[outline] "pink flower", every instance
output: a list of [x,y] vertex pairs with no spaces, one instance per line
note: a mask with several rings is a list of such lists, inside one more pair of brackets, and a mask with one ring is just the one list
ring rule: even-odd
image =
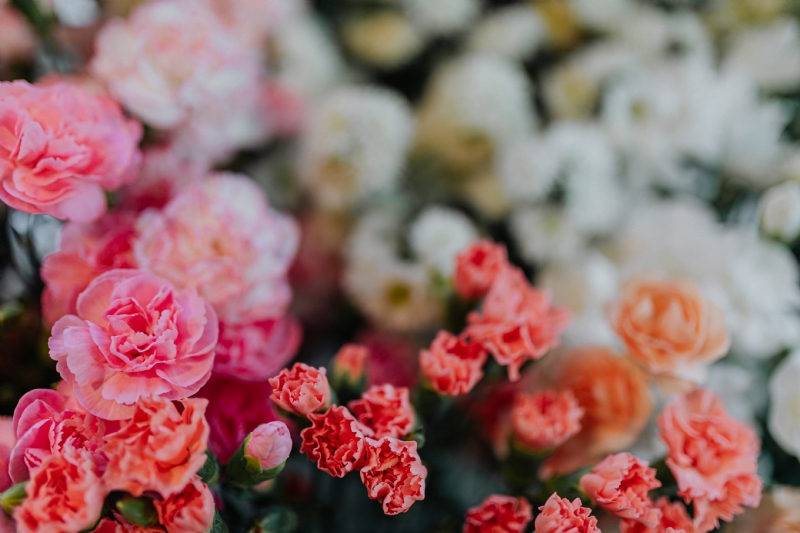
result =
[[104,486],[89,452],[66,448],[61,453],[47,457],[42,464],[31,472],[31,478],[25,488],[27,497],[14,513],[19,533],[62,533],[80,531],[93,525],[100,516],[107,491]]
[[444,330],[439,332],[428,350],[421,350],[419,358],[419,362],[422,375],[434,390],[440,394],[454,396],[467,393],[473,389],[483,376],[483,368],[488,356],[481,344],[472,341],[464,337],[458,337]]
[[136,263],[131,246],[135,234],[134,225],[136,217],[134,213],[123,211],[112,211],[91,223],[83,224],[68,222],[62,227],[58,250],[44,257],[41,269],[41,276],[46,285],[42,298],[43,313],[47,322],[52,325],[64,315],[77,313],[76,306],[79,294],[84,291],[91,281],[103,273],[118,268],[136,268]]
[[303,363],[295,363],[291,369],[285,369],[268,381],[274,390],[270,398],[285,411],[302,416],[306,416],[324,409],[330,404],[330,388],[326,375],[326,369],[311,367]]
[[266,45],[266,40],[273,32],[301,16],[305,15],[305,3],[293,0],[202,0],[212,6],[222,19],[253,46],[258,47]]
[[541,509],[534,523],[536,533],[601,533],[597,526],[597,518],[589,516],[592,511],[581,506],[581,500],[577,498],[572,502],[553,493]]
[[620,526],[620,533],[668,533],[672,531],[675,533],[695,533],[695,529],[684,505],[680,502],[676,502],[672,503],[667,497],[662,497],[654,503],[655,508],[661,512],[661,517],[657,525],[651,529],[640,521],[628,520],[623,520]]
[[466,519],[463,529],[463,533],[523,533],[533,517],[532,508],[529,502],[525,499],[499,495],[490,495],[480,505],[469,509],[466,514]]
[[543,451],[560,445],[578,433],[581,428],[581,419],[584,413],[571,391],[546,390],[541,392],[530,394],[518,394],[515,398],[512,413],[512,425],[516,440],[523,446],[534,451]]
[[110,420],[120,420],[130,417],[136,410],[135,403],[141,398],[161,397],[172,400],[184,398],[197,392],[210,376],[218,333],[216,316],[213,309],[191,288],[178,291],[167,281],[137,270],[112,270],[95,279],[80,296],[77,303],[77,315],[66,315],[55,324],[49,343],[51,357],[57,361],[57,369],[65,380],[73,385],[75,397],[91,414]]
[[292,451],[292,438],[285,423],[278,421],[273,421],[259,426],[251,433],[244,450],[245,455],[257,459],[262,469],[267,470],[277,467],[286,461]]
[[260,188],[248,178],[232,174],[219,174],[184,189],[160,211],[150,210],[143,213],[137,225],[139,236],[133,247],[141,268],[167,279],[179,287],[192,287],[213,306],[222,321],[228,324],[243,324],[283,316],[292,294],[286,280],[286,274],[298,245],[298,230],[292,219],[270,210]]
[[159,399],[140,401],[131,419],[123,422],[119,431],[105,436],[106,443],[102,450],[108,455],[108,466],[104,475],[105,484],[112,490],[123,490],[140,497],[145,491],[154,491],[165,497],[179,493],[205,462],[209,428],[203,416],[208,402],[204,399],[182,399],[180,412],[172,401]]
[[482,313],[472,312],[468,317],[468,326],[463,333],[483,345],[495,358],[498,363],[508,367],[509,379],[514,382],[520,378],[519,369],[525,361],[542,357],[545,353],[559,344],[559,336],[569,323],[569,312],[563,308],[551,306],[549,296],[544,292],[531,286],[521,270],[507,266],[496,278],[483,303]]
[[138,526],[128,523],[122,516],[115,513],[114,520],[107,518],[103,518],[91,533],[163,533],[163,529],[159,527],[146,527]]
[[[9,417],[0,417],[0,491],[4,491],[12,485],[12,481],[9,474],[9,465],[11,452],[16,443],[16,438],[12,419]],[[0,532],[2,532],[2,527],[0,527]]]
[[419,372],[417,364],[420,347],[412,342],[408,335],[387,333],[374,330],[370,330],[357,336],[358,342],[367,348],[370,354],[368,381],[367,386],[378,385],[387,383],[397,386],[412,388],[417,381]]
[[734,515],[744,512],[742,506],[757,507],[761,498],[762,481],[756,474],[760,442],[753,429],[729,416],[720,399],[708,390],[698,389],[681,397],[666,407],[657,420],[661,435],[668,447],[668,455],[666,461],[677,482],[680,496],[694,505],[694,526],[698,533],[703,533],[719,527],[719,520],[731,521]]
[[385,385],[371,387],[363,394],[361,399],[352,401],[348,405],[352,413],[363,427],[363,432],[370,437],[380,438],[387,436],[401,438],[411,433],[415,425],[416,417],[413,407],[411,406],[409,390],[404,387],[395,387],[386,383]]
[[36,46],[36,36],[22,13],[12,6],[7,4],[6,0],[0,0],[0,64],[10,64],[16,61],[29,59],[32,55]]
[[168,532],[193,533],[207,533],[211,528],[215,511],[214,498],[207,486],[195,475],[180,492],[174,494],[163,500],[154,500],[159,519],[159,523],[165,527]]
[[661,482],[657,480],[655,469],[648,467],[648,463],[626,452],[609,456],[588,473],[581,477],[580,487],[595,503],[605,510],[621,518],[638,521],[649,527],[655,527],[661,517],[661,512],[653,506],[653,503],[648,496],[649,491],[661,486]]
[[226,375],[249,381],[263,381],[274,376],[295,356],[302,339],[302,329],[300,323],[294,318],[288,315],[277,319],[269,319],[243,325],[220,323],[219,341],[215,349],[214,372],[220,375]]
[[360,470],[361,481],[366,485],[369,499],[381,501],[385,515],[394,515],[406,512],[414,502],[425,499],[425,480],[428,473],[417,452],[417,443],[413,441],[401,441],[391,437],[384,437],[379,440],[367,438],[366,443],[365,465]]
[[333,360],[333,365],[334,380],[338,379],[350,382],[355,383],[365,377],[370,357],[370,352],[368,348],[359,344],[345,344],[337,353]]
[[301,435],[302,443],[300,451],[306,454],[309,459],[317,463],[318,468],[335,477],[341,477],[359,467],[363,459],[365,443],[365,437],[358,422],[346,408],[333,405],[325,413],[308,415],[312,426],[302,430]]
[[505,246],[494,243],[487,238],[474,243],[458,255],[456,259],[456,267],[453,276],[453,283],[457,294],[464,299],[473,299],[482,297],[487,293],[499,274],[509,265]]
[[75,84],[59,83],[44,87],[31,85],[24,81],[0,82],[0,199],[15,209],[30,213],[45,213],[57,218],[85,222],[96,219],[106,211],[105,190],[114,190],[133,179],[140,157],[138,143],[142,135],[142,125],[125,117],[117,103],[108,97],[92,93]]

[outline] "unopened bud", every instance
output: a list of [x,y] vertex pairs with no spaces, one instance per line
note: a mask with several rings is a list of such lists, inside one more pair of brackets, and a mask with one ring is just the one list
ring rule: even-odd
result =
[[21,504],[26,499],[27,494],[25,489],[27,482],[23,482],[12,486],[0,494],[0,505],[5,513],[9,515],[12,515],[15,508]]
[[283,422],[275,421],[257,427],[254,431],[250,433],[228,463],[226,468],[227,478],[230,482],[240,487],[249,488],[276,477],[284,467],[285,463],[291,452],[292,446],[291,436],[287,427]]
[[370,356],[369,349],[363,345],[353,344],[345,344],[331,361],[331,384],[342,399],[346,400],[360,397],[366,387],[367,375],[367,367]]
[[132,524],[142,527],[150,527],[158,524],[158,514],[151,498],[143,497],[130,497],[124,497],[117,502],[116,508],[125,519]]

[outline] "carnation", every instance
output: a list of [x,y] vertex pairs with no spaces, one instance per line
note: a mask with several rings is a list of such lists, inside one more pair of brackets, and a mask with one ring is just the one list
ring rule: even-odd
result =
[[432,206],[425,209],[412,223],[409,230],[409,242],[412,250],[418,259],[444,276],[449,275],[454,270],[457,254],[478,239],[477,231],[469,218],[460,212],[447,208],[436,206]]
[[293,316],[287,315],[280,318],[263,320],[247,324],[232,324],[220,323],[219,341],[215,349],[214,372],[248,381],[264,381],[276,375],[295,355],[302,340],[302,329],[300,323]]
[[323,414],[308,414],[312,425],[301,432],[302,443],[300,451],[307,454],[308,458],[317,463],[318,468],[335,477],[341,477],[359,467],[364,459],[365,439],[359,423],[345,407],[332,406]]
[[579,432],[584,411],[571,391],[547,390],[532,394],[518,394],[515,398],[512,413],[512,425],[516,441],[523,447],[533,451],[540,452],[557,447]]
[[508,496],[490,495],[480,505],[469,509],[466,514],[466,518],[463,530],[464,533],[523,533],[533,517],[532,508],[529,502],[524,497],[516,498]]
[[379,440],[366,439],[365,452],[365,465],[360,469],[361,480],[365,484],[369,498],[381,502],[384,514],[393,515],[406,512],[415,501],[425,499],[425,480],[428,471],[423,465],[417,451],[417,442],[401,441],[391,437],[385,437]]
[[420,351],[419,360],[421,372],[428,384],[438,393],[451,396],[468,393],[483,377],[483,368],[488,356],[486,351],[481,344],[464,337],[458,337],[446,331],[440,331],[434,340],[429,349]]
[[668,533],[671,529],[675,533],[682,531],[685,533],[694,533],[695,531],[691,518],[688,514],[685,505],[681,502],[670,502],[669,498],[662,497],[654,502],[654,506],[661,514],[660,519],[655,527],[648,527],[639,520],[623,520],[620,526],[620,533]]
[[796,385],[797,381],[800,376],[800,352],[794,351],[776,367],[769,383],[769,388],[771,407],[769,411],[768,424],[770,433],[781,447],[789,453],[796,456],[800,456],[800,417],[794,407],[800,402],[800,391]]
[[498,275],[503,271],[508,264],[507,253],[504,246],[485,239],[472,244],[457,255],[452,279],[455,291],[462,298],[469,299],[482,297],[488,292]]
[[536,518],[534,525],[537,533],[562,533],[566,532],[585,533],[601,533],[597,526],[597,518],[590,516],[591,510],[581,506],[581,500],[577,498],[571,502],[565,498],[561,498],[554,492],[540,509],[540,513]]
[[378,439],[387,436],[398,438],[402,438],[410,434],[414,428],[416,420],[416,415],[410,401],[409,389],[405,387],[395,387],[389,384],[378,386],[372,386],[362,395],[361,399],[351,401],[347,406],[362,426],[362,431],[368,436]]
[[274,390],[270,398],[280,407],[286,411],[297,415],[306,416],[327,408],[330,403],[330,388],[326,375],[326,368],[317,369],[302,363],[295,363],[291,369],[285,369],[268,381]]
[[181,491],[161,501],[154,501],[160,523],[169,531],[177,531],[189,533],[207,533],[211,528],[215,511],[214,498],[209,488],[195,475]]

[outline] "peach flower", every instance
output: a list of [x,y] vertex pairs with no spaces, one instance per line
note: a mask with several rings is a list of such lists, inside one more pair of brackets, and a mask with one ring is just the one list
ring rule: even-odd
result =
[[274,421],[258,426],[249,436],[244,451],[245,455],[257,459],[263,471],[277,467],[286,461],[292,451],[292,441],[290,433],[285,423],[278,421]]
[[16,61],[29,59],[33,54],[37,43],[36,36],[23,14],[14,7],[8,4],[7,0],[0,0],[0,65],[9,64]]
[[44,213],[62,219],[85,222],[96,219],[106,211],[106,198],[103,191],[116,189],[135,178],[135,171],[140,158],[138,144],[142,136],[142,126],[137,122],[126,118],[118,104],[109,97],[91,93],[77,84],[59,83],[43,87],[19,81],[0,83],[0,199],[13,208],[30,213]]
[[31,478],[25,488],[27,497],[20,506],[15,509],[14,515],[19,533],[63,533],[80,531],[91,526],[99,519],[107,491],[104,486],[90,453],[69,448],[65,448],[62,453],[49,456],[35,469],[31,472]]
[[565,498],[561,498],[554,492],[540,509],[540,513],[534,523],[536,533],[601,533],[597,526],[597,518],[590,516],[591,510],[581,506],[581,500],[577,498],[571,502]]
[[[16,440],[13,424],[13,420],[10,417],[0,416],[0,491],[4,491],[12,485],[12,481],[9,474],[9,469],[10,457],[12,450],[15,446]],[[0,532],[4,531],[0,525]]]
[[338,379],[354,383],[365,377],[370,357],[370,352],[367,347],[359,344],[345,344],[337,353],[333,359],[332,365],[334,374]]
[[211,530],[215,512],[215,505],[214,498],[210,490],[197,476],[193,476],[181,491],[170,496],[163,500],[154,500],[160,523],[168,532],[193,533],[206,533]]
[[666,407],[657,420],[661,436],[669,448],[666,462],[678,483],[679,495],[694,506],[694,526],[698,533],[705,533],[718,527],[720,519],[728,521],[745,510],[741,506],[757,507],[761,498],[762,481],[756,474],[760,443],[755,431],[749,426],[730,417],[724,408],[721,400],[708,390],[698,389],[681,397]]
[[486,294],[501,271],[509,265],[505,246],[501,244],[496,244],[486,238],[472,244],[458,255],[456,259],[456,266],[453,276],[453,284],[456,292],[462,299],[473,299],[482,297]]
[[564,308],[551,306],[549,297],[545,292],[531,286],[522,271],[513,267],[507,267],[497,275],[483,303],[481,313],[473,312],[468,316],[468,326],[463,333],[483,345],[494,357],[498,363],[508,368],[509,379],[514,382],[520,378],[519,369],[528,360],[541,358],[545,353],[559,344],[559,336],[569,323],[570,317],[569,312]]
[[648,527],[640,521],[628,520],[623,520],[620,526],[620,533],[667,533],[671,530],[677,533],[682,531],[685,533],[695,533],[694,527],[684,504],[680,502],[672,502],[666,497],[662,497],[654,502],[655,508],[661,512],[661,517],[657,525],[651,528]]
[[365,464],[360,471],[361,480],[366,486],[369,498],[381,502],[385,515],[394,515],[406,512],[414,502],[425,498],[425,481],[428,472],[423,465],[417,451],[417,443],[413,441],[401,441],[391,437],[385,437],[379,440],[366,438]]
[[416,419],[416,415],[410,401],[409,389],[405,387],[398,387],[388,384],[377,386],[372,386],[363,394],[361,399],[351,401],[348,405],[351,412],[359,422],[365,435],[379,439],[385,436],[403,438],[413,431]]
[[327,408],[331,400],[330,386],[326,377],[326,369],[311,367],[303,363],[295,363],[291,369],[284,369],[275,377],[268,380],[274,390],[270,398],[281,408],[287,412],[302,416],[306,416]]
[[656,479],[656,470],[650,467],[646,462],[626,452],[609,456],[580,479],[580,487],[599,507],[621,518],[640,522],[649,527],[656,527],[661,517],[661,512],[654,506],[648,495],[649,491],[661,486],[661,482]]
[[63,379],[73,385],[74,396],[91,414],[110,420],[128,419],[135,411],[138,399],[161,397],[172,400],[181,399],[196,393],[210,377],[218,331],[217,319],[213,309],[191,287],[178,291],[167,281],[141,271],[120,269],[107,272],[93,280],[77,300],[77,315],[64,316],[53,326],[53,335],[49,341],[50,353]]
[[103,518],[91,533],[164,533],[163,529],[159,527],[144,527],[131,524],[124,519],[121,515],[115,514],[113,520],[109,518]]
[[470,392],[483,377],[483,367],[488,357],[487,353],[481,344],[462,336],[458,337],[442,329],[437,335],[429,349],[420,351],[419,360],[421,372],[428,384],[439,394],[453,396]]
[[263,381],[276,375],[296,354],[302,339],[302,328],[299,322],[290,315],[275,319],[268,319],[246,324],[234,324],[220,323],[219,340],[215,350],[214,373],[221,375],[226,375],[248,381]]
[[789,486],[774,485],[769,491],[764,493],[761,503],[757,509],[748,510],[743,514],[735,519],[729,526],[724,529],[725,533],[800,533],[800,488]]
[[135,234],[134,227],[136,216],[134,212],[112,211],[91,223],[81,224],[69,222],[62,227],[58,249],[44,258],[41,269],[41,276],[46,286],[42,298],[43,315],[50,326],[66,314],[77,314],[77,298],[95,278],[107,271],[120,268],[136,268],[136,262],[132,250],[132,240]]
[[312,425],[301,431],[302,444],[300,450],[307,455],[309,459],[317,463],[318,468],[335,477],[341,477],[359,467],[364,457],[365,437],[358,422],[346,408],[338,406],[331,406],[325,413],[308,415]]
[[564,474],[600,461],[609,454],[619,452],[631,446],[645,427],[653,408],[646,375],[640,368],[629,360],[601,347],[584,347],[570,350],[548,359],[537,369],[545,387],[571,391],[584,411],[580,432],[555,450],[554,454],[545,462],[541,474],[545,478],[555,474]]
[[531,504],[525,499],[499,495],[490,495],[478,506],[470,508],[466,514],[466,519],[463,529],[463,533],[523,533],[533,517]]
[[723,357],[730,347],[730,339],[721,310],[706,300],[692,284],[682,281],[636,278],[624,284],[620,297],[609,309],[609,320],[627,348],[630,355],[653,374],[698,383],[705,381],[707,365]]
[[515,439],[519,444],[528,449],[539,452],[553,448],[560,445],[579,432],[584,411],[570,390],[558,391],[552,389],[531,394],[518,394],[515,398],[512,410],[512,425]]
[[134,243],[134,251],[141,268],[167,279],[179,287],[193,287],[214,307],[221,321],[231,324],[243,324],[283,316],[292,295],[285,276],[298,246],[298,230],[292,219],[271,210],[261,189],[248,177],[232,174],[217,174],[185,189],[169,202],[162,211],[150,210],[143,212],[137,224],[139,236]]
[[124,422],[117,432],[107,435],[103,450],[108,456],[108,466],[103,478],[110,490],[123,490],[140,497],[145,491],[154,491],[165,497],[179,493],[205,462],[209,427],[205,420],[204,415],[208,401],[204,399],[188,399],[180,401],[181,411],[173,402],[160,399],[140,401],[131,419]]

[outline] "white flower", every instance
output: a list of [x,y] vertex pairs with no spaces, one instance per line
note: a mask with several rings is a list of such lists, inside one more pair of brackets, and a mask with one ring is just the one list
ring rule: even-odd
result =
[[546,28],[540,16],[529,4],[516,4],[495,10],[484,18],[473,30],[469,39],[469,46],[473,51],[492,53],[512,59],[521,60],[533,54],[547,39]]
[[657,8],[641,5],[627,11],[619,20],[618,35],[620,43],[636,53],[643,63],[657,62],[668,57],[678,57],[700,62],[710,67],[715,64],[715,52],[711,38],[706,27],[696,14],[683,10],[670,13]]
[[479,239],[478,232],[469,218],[460,212],[453,209],[433,205],[426,207],[411,225],[409,232],[409,240],[410,246],[416,257],[425,264],[434,268],[445,277],[449,277],[454,270],[456,256],[465,248]]
[[582,25],[588,28],[601,31],[611,31],[617,28],[626,15],[636,8],[632,0],[568,0],[569,6]]
[[309,123],[303,139],[300,166],[300,177],[312,193],[318,204],[328,209],[341,210],[350,208],[374,193],[389,192],[395,188],[403,167],[414,129],[414,122],[410,107],[400,96],[387,90],[367,87],[345,87],[334,91],[322,101]]
[[480,0],[401,0],[404,8],[413,22],[421,32],[431,35],[444,35],[454,33],[464,29],[476,18],[480,10]]
[[750,365],[752,368],[730,363],[725,362],[712,364],[708,370],[708,379],[704,387],[717,394],[722,400],[728,412],[735,418],[752,425],[756,425],[756,418],[760,411],[765,407],[767,402],[766,385],[766,377],[754,365]]
[[785,17],[764,26],[759,26],[742,30],[735,36],[729,46],[729,51],[724,61],[724,68],[739,68],[748,72],[762,88],[779,91],[795,89],[800,83],[800,24],[795,18]]
[[560,208],[548,206],[515,209],[512,213],[509,222],[511,233],[524,259],[532,263],[542,263],[557,259],[567,260],[574,257],[579,251],[584,243],[580,233],[571,220]]
[[771,377],[769,385],[770,399],[770,409],[768,419],[768,425],[770,433],[781,447],[790,454],[800,457],[800,388],[798,384],[800,380],[800,351],[795,351],[786,358],[777,368]]
[[764,193],[760,203],[761,227],[764,232],[786,242],[793,242],[800,234],[800,183],[790,180],[771,188]]
[[343,43],[351,54],[366,63],[384,68],[393,68],[401,65],[412,59],[425,45],[424,39],[403,14],[390,10],[383,10],[365,15],[355,15],[347,19],[341,30]]
[[536,135],[515,140],[503,149],[497,162],[497,172],[507,197],[515,203],[534,202],[545,199],[550,192],[563,165],[563,160],[560,153],[554,149],[553,144],[547,137]]

